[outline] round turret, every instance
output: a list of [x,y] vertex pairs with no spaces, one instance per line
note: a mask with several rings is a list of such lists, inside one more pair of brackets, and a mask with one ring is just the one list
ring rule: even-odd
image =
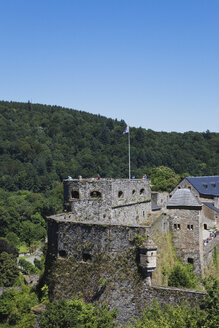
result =
[[147,236],[147,239],[142,244],[139,248],[139,266],[141,269],[143,275],[146,279],[147,284],[150,285],[151,285],[152,273],[155,269],[156,267],[156,263],[157,247],[149,236]]

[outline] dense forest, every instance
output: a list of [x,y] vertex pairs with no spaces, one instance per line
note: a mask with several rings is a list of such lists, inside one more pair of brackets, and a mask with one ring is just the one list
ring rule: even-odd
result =
[[[1,100],[0,105],[0,187],[8,191],[27,190],[35,192],[44,192],[53,188],[67,176],[77,177],[81,175],[85,177],[95,176],[99,173],[103,177],[128,177],[128,160],[127,135],[122,135],[127,123],[88,113],[60,107],[26,103],[5,102]],[[199,175],[214,175],[219,173],[219,133],[212,133],[208,131],[201,133],[195,132],[175,133],[160,132],[130,127],[132,176],[141,177],[144,173],[149,174],[151,168],[162,166],[169,167],[178,174]]]

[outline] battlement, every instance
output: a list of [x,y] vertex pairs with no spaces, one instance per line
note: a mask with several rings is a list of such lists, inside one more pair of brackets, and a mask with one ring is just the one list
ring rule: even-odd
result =
[[83,221],[87,221],[128,224],[137,224],[141,223],[148,212],[151,208],[151,192],[149,182],[146,180],[141,179],[137,180],[119,179],[99,179],[92,178],[88,179],[68,179],[64,180],[64,205],[65,211],[70,212],[74,215],[77,220]]

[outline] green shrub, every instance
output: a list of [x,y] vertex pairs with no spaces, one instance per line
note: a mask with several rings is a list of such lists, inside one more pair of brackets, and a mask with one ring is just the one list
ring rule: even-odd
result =
[[185,265],[178,263],[179,264],[175,265],[169,276],[168,281],[168,286],[178,287],[191,288],[197,288],[198,286],[198,281],[196,276],[194,272],[193,271],[193,267],[191,264]]
[[35,274],[39,273],[39,271],[34,265],[22,258],[20,259],[19,260],[19,264],[22,268],[24,273],[29,274]]
[[38,301],[36,294],[32,293],[29,287],[23,285],[22,291],[16,291],[12,289],[8,290],[9,291],[4,292],[2,296],[0,296],[0,323],[3,323],[5,328],[11,326],[18,328],[32,328],[34,324],[35,320],[35,316],[31,313],[30,309],[39,302]]
[[116,326],[114,320],[116,316],[116,311],[109,312],[105,305],[98,307],[92,304],[85,304],[81,299],[69,300],[71,301],[61,300],[53,303],[49,303],[45,312],[41,315],[40,320],[40,327],[45,328],[51,328],[55,327],[64,328],[70,328],[74,327],[81,328],[87,327],[94,328],[111,328]]

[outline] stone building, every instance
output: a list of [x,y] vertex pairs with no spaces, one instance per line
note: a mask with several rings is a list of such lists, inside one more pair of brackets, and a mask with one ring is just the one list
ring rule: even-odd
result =
[[201,177],[185,177],[173,190],[170,194],[170,197],[177,189],[184,188],[191,190],[196,197],[198,197],[201,202],[209,202],[213,203],[216,208],[219,208],[219,176],[205,176]]
[[[173,195],[171,200],[168,204],[168,213],[160,219],[161,224],[146,225],[147,219],[152,210],[151,201],[151,190],[147,180],[84,179],[74,180],[64,180],[64,202],[65,212],[48,218],[48,252],[46,262],[45,278],[49,288],[51,299],[69,298],[75,295],[81,295],[86,301],[98,303],[105,302],[112,308],[118,308],[118,321],[122,324],[142,313],[146,304],[151,304],[155,298],[162,304],[171,303],[175,304],[185,299],[193,303],[203,295],[203,293],[172,288],[153,286],[152,272],[156,267],[156,254],[157,248],[152,240],[157,228],[162,232],[170,228],[173,232],[178,254],[188,262],[192,261],[198,273],[202,272],[201,249],[200,212],[202,205],[195,197],[186,197],[186,203],[177,201],[177,197]],[[167,202],[167,196],[155,196],[155,201],[159,199],[159,206]]]
[[193,194],[189,189],[177,189],[176,191],[170,199],[167,204],[167,212],[170,230],[172,231],[173,237],[173,242],[178,256],[186,263],[190,263],[194,265],[195,272],[200,275],[204,274],[203,273],[203,246],[202,223],[201,213],[202,207],[202,203]]
[[149,183],[147,180],[109,179],[82,179],[76,180],[64,180],[64,206],[66,211],[70,213],[71,216],[78,220],[116,224],[139,224],[143,222],[151,208],[151,193]]

